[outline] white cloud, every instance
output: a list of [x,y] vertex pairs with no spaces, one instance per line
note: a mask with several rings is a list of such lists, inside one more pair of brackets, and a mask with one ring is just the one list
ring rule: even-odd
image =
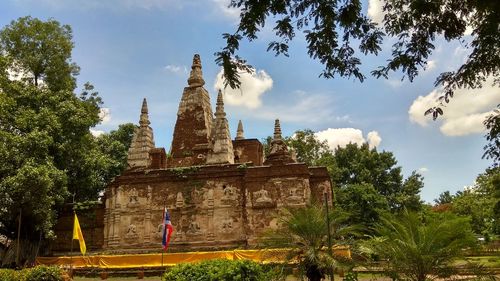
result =
[[187,67],[183,65],[182,66],[170,64],[164,67],[164,69],[172,73],[177,74],[187,74],[188,72],[188,71]]
[[429,169],[426,167],[422,167],[420,168],[416,171],[420,174],[422,174],[428,172]]
[[383,9],[383,5],[382,1],[378,0],[369,0],[368,5],[368,16],[375,22],[381,24],[383,20],[384,16]]
[[377,131],[372,131],[367,134],[367,141],[370,147],[376,147],[381,143],[382,139]]
[[105,133],[104,131],[100,130],[98,130],[90,129],[91,134],[95,137],[97,137]]
[[430,71],[436,68],[436,60],[429,60],[428,62],[427,60],[426,71]]
[[273,80],[264,70],[254,71],[251,74],[246,72],[240,74],[240,80],[241,84],[240,89],[224,88],[223,71],[222,69],[217,75],[214,87],[217,90],[221,89],[224,93],[224,99],[226,104],[236,106],[244,107],[250,109],[254,109],[259,108],[262,104],[261,96],[267,91],[271,89],[273,84]]
[[[451,136],[460,136],[478,133],[483,133],[485,129],[483,122],[487,116],[491,114],[493,109],[500,103],[500,88],[496,86],[492,86],[493,78],[491,77],[486,80],[483,87],[479,89],[460,89],[456,91],[454,97],[443,107],[444,115],[439,118],[440,130],[444,135]],[[422,126],[426,126],[432,121],[430,116],[424,116],[424,112],[429,108],[437,105],[437,98],[442,95],[442,89],[435,89],[427,95],[417,97],[410,107],[408,112],[410,121],[418,124]]]
[[367,142],[369,143],[370,147],[375,147],[379,145],[381,141],[381,137],[379,135],[377,131],[372,131],[367,135],[367,139],[363,138],[363,133],[361,130],[352,128],[328,128],[328,129],[314,133],[319,140],[324,141],[326,140],[329,146],[332,150],[336,149],[338,146],[343,147],[350,143],[354,143],[360,145]]
[[239,9],[235,8],[230,8],[228,7],[230,2],[230,0],[212,0],[212,1],[215,6],[216,10],[226,17],[235,20],[239,19],[240,11]]
[[111,120],[111,116],[110,109],[108,108],[101,108],[99,113],[99,117],[101,120],[101,124],[106,124],[110,122]]

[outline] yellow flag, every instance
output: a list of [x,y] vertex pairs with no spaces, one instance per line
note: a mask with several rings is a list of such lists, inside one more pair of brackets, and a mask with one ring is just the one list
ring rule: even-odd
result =
[[78,219],[75,212],[74,222],[73,235],[73,240],[79,240],[80,252],[81,250],[82,255],[85,255],[86,251],[86,247],[82,232]]

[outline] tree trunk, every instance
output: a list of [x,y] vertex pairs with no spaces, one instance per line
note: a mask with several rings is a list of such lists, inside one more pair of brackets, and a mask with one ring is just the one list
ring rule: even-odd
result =
[[307,277],[309,281],[321,281],[321,280],[324,276],[324,274],[315,266],[307,268],[306,273],[306,277]]

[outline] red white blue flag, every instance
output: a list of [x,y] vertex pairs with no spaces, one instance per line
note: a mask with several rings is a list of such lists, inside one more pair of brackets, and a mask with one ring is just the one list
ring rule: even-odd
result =
[[167,250],[173,230],[173,227],[170,220],[170,216],[168,211],[166,207],[164,209],[162,224],[163,224],[163,229],[162,242],[163,250]]

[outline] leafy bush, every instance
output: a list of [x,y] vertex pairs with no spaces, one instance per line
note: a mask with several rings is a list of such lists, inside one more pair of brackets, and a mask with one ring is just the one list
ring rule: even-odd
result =
[[22,278],[22,271],[18,271],[10,269],[0,269],[0,280],[5,281],[17,281],[24,280],[24,278]]
[[263,266],[255,262],[244,260],[239,261],[223,260],[210,260],[197,263],[192,263],[180,264],[175,266],[165,273],[162,279],[164,281],[190,281],[194,280],[199,281],[259,281],[266,281],[277,280],[277,274],[268,267],[267,266]]
[[59,267],[39,266],[38,266],[31,269],[26,276],[26,281],[63,281],[63,271]]

